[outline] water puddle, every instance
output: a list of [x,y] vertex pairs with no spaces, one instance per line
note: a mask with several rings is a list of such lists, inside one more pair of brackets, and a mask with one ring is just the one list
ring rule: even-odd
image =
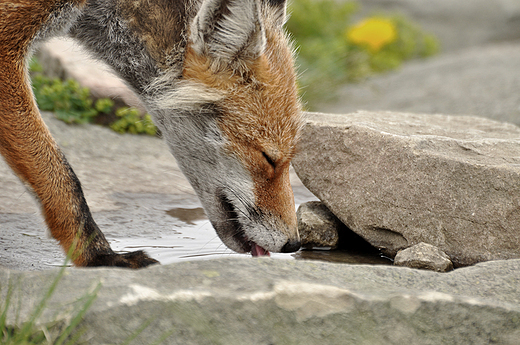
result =
[[[169,234],[162,234],[154,238],[149,239],[137,238],[118,238],[110,241],[112,248],[116,251],[128,251],[143,250],[163,264],[167,264],[181,261],[210,259],[233,256],[237,257],[241,256],[250,258],[250,254],[240,254],[228,249],[218,237],[210,222],[207,219],[202,208],[175,208],[165,212],[185,224],[181,226],[174,226],[173,231]],[[271,257],[282,259],[292,259],[291,254],[276,253],[272,253]]]
[[[163,264],[185,261],[212,259],[226,257],[240,257],[249,258],[251,254],[239,254],[232,251],[223,244],[207,219],[195,195],[178,195],[120,193],[113,196],[119,208],[95,213],[94,218],[114,250],[120,252],[143,250]],[[48,236],[44,225],[39,214],[0,214],[0,257],[0,266],[21,270],[40,270],[63,265],[65,256],[55,240]],[[279,253],[271,253],[271,258],[289,260],[320,260],[332,262],[352,264],[391,264],[391,260],[383,259],[378,252],[364,242],[360,244],[349,238],[347,241],[350,246],[349,250],[302,250],[296,253],[285,254]],[[295,189],[295,200],[298,204],[311,200],[316,200],[310,192],[304,193]]]
[[[166,215],[173,218],[172,230],[167,233],[160,233],[153,237],[138,237],[109,239],[111,245],[114,250],[122,252],[139,250],[143,250],[163,264],[167,264],[184,261],[199,260],[227,257],[250,257],[250,254],[238,254],[227,248],[218,237],[211,224],[206,217],[203,209],[199,207],[191,208],[176,207],[166,211]],[[340,263],[359,264],[391,264],[390,260],[382,257],[378,251],[368,246],[364,247],[358,250],[301,250],[295,253],[271,253],[272,258],[280,259],[317,260]]]

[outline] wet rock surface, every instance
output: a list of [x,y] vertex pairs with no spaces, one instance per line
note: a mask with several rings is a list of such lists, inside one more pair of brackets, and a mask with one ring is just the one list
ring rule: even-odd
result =
[[426,243],[422,242],[418,244],[398,252],[394,260],[394,265],[399,266],[403,266],[413,268],[432,270],[438,272],[447,272],[453,270],[453,264],[448,256],[438,248]]
[[501,123],[482,118],[378,112],[359,112],[347,115],[308,114],[298,154],[292,162],[302,182],[348,227],[388,255],[393,256],[400,250],[421,242],[437,246],[448,255],[456,266],[473,264],[480,261],[520,257],[520,239],[517,235],[520,217],[520,128],[511,124]]
[[[399,267],[342,265],[311,262],[248,258],[187,262],[135,271],[120,269],[68,269],[37,324],[66,323],[86,292],[101,284],[97,298],[89,309],[80,325],[89,344],[121,343],[145,322],[151,322],[135,340],[135,344],[147,344],[170,332],[166,344],[244,343],[255,344],[278,344],[290,342],[301,344],[331,343],[344,344],[346,339],[355,344],[393,344],[405,342],[413,344],[516,344],[520,336],[520,260],[489,262],[443,274]],[[0,282],[12,281],[15,286],[12,306],[18,306],[19,321],[25,320],[57,274],[57,269],[38,272],[16,272],[3,269],[0,273]],[[13,310],[8,315],[8,324],[13,325],[16,314]]]

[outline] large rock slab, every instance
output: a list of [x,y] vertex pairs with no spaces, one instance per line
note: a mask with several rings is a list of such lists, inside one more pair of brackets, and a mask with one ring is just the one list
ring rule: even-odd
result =
[[456,266],[468,265],[487,260],[520,257],[520,127],[476,117],[462,117],[438,115],[424,115],[382,112],[360,112],[346,115],[334,115],[309,113],[297,156],[292,163],[302,182],[341,220],[352,230],[389,255],[395,255],[398,250],[423,242],[436,246],[449,255]]
[[[259,259],[221,259],[201,262],[189,262],[134,271],[119,269],[67,269],[54,294],[37,324],[50,326],[53,321],[60,325],[69,322],[72,310],[81,303],[80,297],[94,286],[101,285],[97,298],[87,312],[79,327],[84,329],[83,337],[90,344],[120,344],[141,326],[149,324],[135,340],[133,344],[150,344],[165,334],[171,333],[164,343],[173,344],[342,344],[399,344],[517,344],[520,337],[520,260],[514,260],[485,263],[444,274],[398,267],[342,265],[326,263]],[[0,270],[0,292],[4,300],[8,281],[14,284],[13,308],[8,314],[7,325],[13,325],[18,314],[20,322],[26,320],[56,275],[57,271],[23,272]]]

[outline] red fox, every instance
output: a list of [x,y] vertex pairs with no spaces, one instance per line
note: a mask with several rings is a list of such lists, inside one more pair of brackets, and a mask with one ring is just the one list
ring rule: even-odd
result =
[[97,57],[112,66],[118,75],[137,93],[148,109],[177,161],[196,192],[217,234],[230,249],[255,256],[267,255],[271,252],[293,252],[300,248],[293,193],[289,181],[289,165],[295,150],[302,122],[294,68],[292,45],[283,28],[286,17],[286,0],[1,0],[0,5],[0,151],[19,178],[33,191],[52,235],[68,253],[72,246],[74,265],[79,266],[114,266],[141,268],[158,262],[141,251],[122,254],[114,253],[90,213],[79,181],[42,120],[33,96],[27,70],[27,60],[38,43],[51,36],[67,34],[75,38]]

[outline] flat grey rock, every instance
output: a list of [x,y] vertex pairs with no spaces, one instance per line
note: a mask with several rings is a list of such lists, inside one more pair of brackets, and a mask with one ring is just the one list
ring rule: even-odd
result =
[[391,257],[400,250],[421,242],[437,246],[448,255],[456,266],[473,264],[480,261],[520,257],[520,239],[518,232],[520,222],[520,128],[514,125],[496,122],[484,118],[378,112],[360,112],[346,115],[309,113],[297,156],[292,163],[303,184],[320,199],[345,225]]
[[[260,344],[288,343],[311,344],[321,343],[340,344],[347,339],[356,344],[389,344],[405,342],[416,344],[486,344],[493,342],[504,344],[516,344],[520,336],[520,260],[489,262],[443,274],[427,271],[385,266],[364,266],[249,258],[245,259],[225,259],[158,266],[138,271],[119,269],[67,269],[38,323],[47,325],[51,322],[66,323],[75,307],[82,302],[78,299],[94,287],[101,284],[98,296],[80,324],[86,330],[83,336],[91,344],[120,343],[146,321],[151,323],[135,340],[135,344],[151,343],[167,332],[172,332],[166,343],[173,344],[237,343]],[[15,292],[12,303],[19,313],[21,321],[25,320],[56,275],[57,271],[23,272],[0,270],[0,283],[13,282]],[[8,315],[8,324],[12,325],[15,315],[14,308]]]

